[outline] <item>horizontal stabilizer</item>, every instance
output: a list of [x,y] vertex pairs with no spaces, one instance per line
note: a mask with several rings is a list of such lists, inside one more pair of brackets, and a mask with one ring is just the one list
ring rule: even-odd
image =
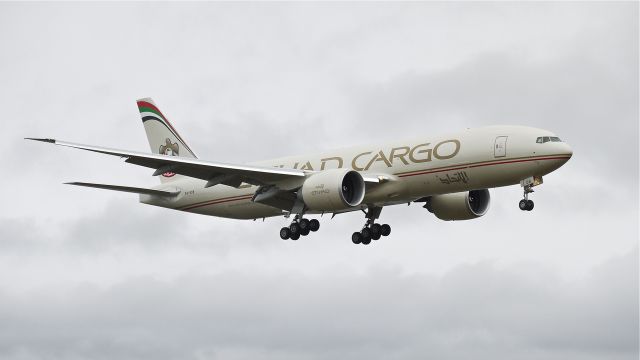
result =
[[102,184],[89,183],[81,182],[70,182],[65,184],[81,186],[95,188],[118,191],[125,192],[158,196],[172,197],[176,196],[181,192],[177,191],[173,191],[175,192],[157,190],[142,188],[122,186]]
[[41,142],[54,143],[56,142],[55,139],[45,138],[35,138],[27,137],[24,139],[29,140],[39,141]]

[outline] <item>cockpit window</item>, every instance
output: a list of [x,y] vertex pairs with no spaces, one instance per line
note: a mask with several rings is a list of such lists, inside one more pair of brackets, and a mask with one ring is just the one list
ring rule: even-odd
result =
[[543,137],[539,137],[536,139],[536,143],[557,142],[561,142],[562,140],[558,137],[553,137],[545,136]]

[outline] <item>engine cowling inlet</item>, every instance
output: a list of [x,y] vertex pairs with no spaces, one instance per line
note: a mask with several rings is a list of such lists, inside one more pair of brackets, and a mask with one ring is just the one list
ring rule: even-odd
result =
[[490,192],[486,189],[463,192],[430,196],[426,208],[441,220],[451,221],[452,220],[465,220],[477,218],[486,214],[488,210],[490,202]]
[[306,179],[301,189],[303,201],[309,209],[317,211],[330,211],[341,210],[360,205],[364,197],[365,191],[365,186],[363,178],[358,172],[348,169],[332,169],[312,174]]

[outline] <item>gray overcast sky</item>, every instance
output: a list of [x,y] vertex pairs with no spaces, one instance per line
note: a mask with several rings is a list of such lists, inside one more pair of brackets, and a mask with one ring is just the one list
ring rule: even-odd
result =
[[[638,359],[638,3],[473,3],[364,3],[352,4],[188,3],[0,4],[0,101],[5,205],[0,212],[0,359],[213,359],[390,359],[604,359]],[[136,196],[62,186],[63,181],[81,180],[141,186],[156,184],[149,170],[122,163],[119,159],[23,141],[24,136],[43,136],[128,149],[149,151],[134,100],[152,96],[202,159],[239,162],[494,124],[524,124],[552,130],[574,147],[574,158],[550,176],[534,195],[536,210],[525,214],[516,208],[522,192],[517,186],[492,190],[492,207],[485,217],[469,222],[441,222],[417,205],[386,208],[381,219],[393,225],[392,236],[369,247],[351,245],[350,236],[364,221],[359,212],[323,220],[321,232],[297,242],[281,242],[276,231],[288,221],[276,218],[254,223],[185,214],[138,204]]]

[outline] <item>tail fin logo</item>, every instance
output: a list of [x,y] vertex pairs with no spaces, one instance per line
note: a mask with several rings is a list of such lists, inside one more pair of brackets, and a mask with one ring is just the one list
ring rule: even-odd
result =
[[[181,148],[182,152],[182,156],[186,157],[197,158],[193,152],[171,124],[155,105],[151,99],[142,99],[137,101],[137,103],[147,135],[147,136],[154,152],[158,143],[162,144],[162,138],[169,137],[177,141]],[[170,148],[173,144],[167,142],[166,147]],[[164,144],[160,149],[160,153],[164,153],[163,150]],[[160,124],[160,127],[155,126]]]
[[[166,137],[165,144],[160,146],[159,151],[160,154],[170,156],[179,156],[179,146],[177,142],[176,143],[172,143],[170,139]],[[175,175],[175,173],[173,172],[166,172],[162,174],[162,176],[167,177],[171,177]]]

